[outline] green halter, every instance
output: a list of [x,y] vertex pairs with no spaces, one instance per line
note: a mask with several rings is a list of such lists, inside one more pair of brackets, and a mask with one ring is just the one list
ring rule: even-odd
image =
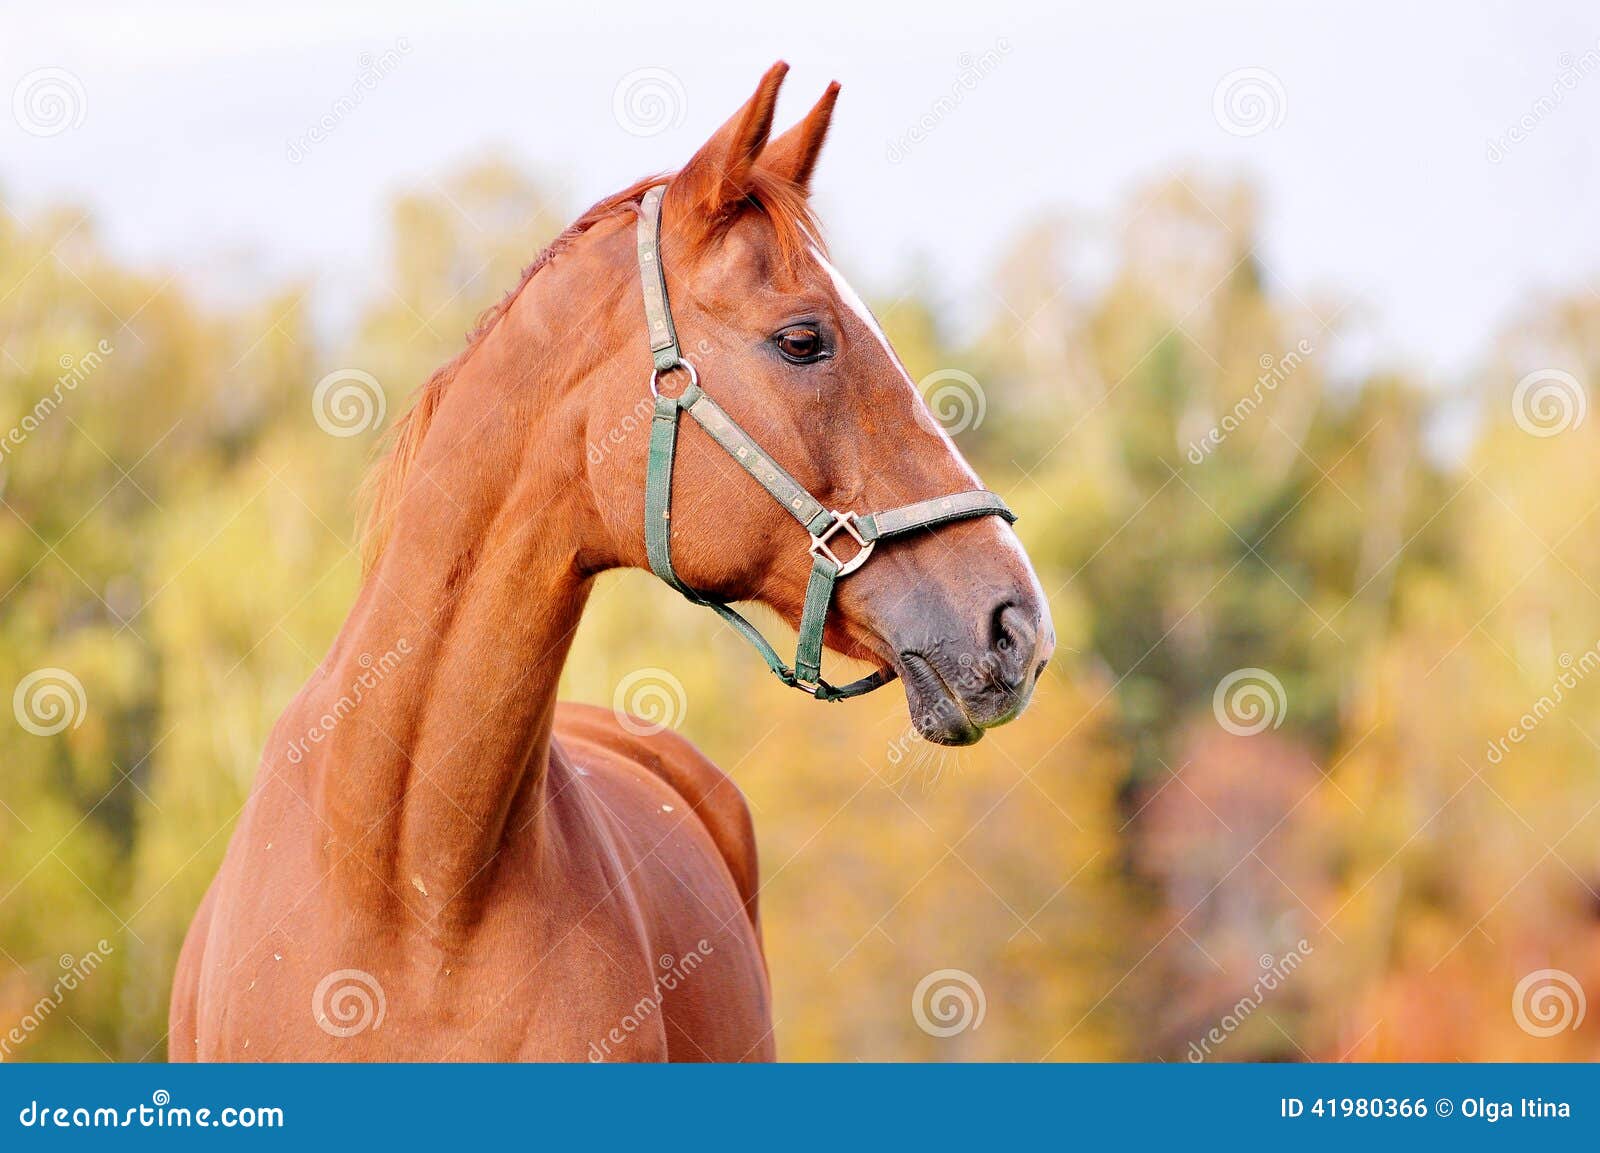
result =
[[[895,671],[886,668],[838,688],[820,679],[823,636],[835,582],[863,566],[879,539],[963,519],[993,514],[1013,523],[1016,517],[997,494],[980,489],[925,500],[884,512],[862,515],[828,510],[768,454],[701,389],[695,367],[681,355],[667,297],[664,271],[660,257],[660,208],[665,185],[650,188],[643,197],[637,233],[637,247],[646,318],[654,366],[649,385],[655,398],[645,489],[645,538],[651,571],[688,599],[715,611],[758,650],[770,669],[783,681],[822,700],[840,700],[864,694],[894,679]],[[670,500],[679,415],[685,411],[809,532],[812,567],[802,610],[795,664],[791,670],[755,627],[734,609],[691,588],[676,576],[670,561]],[[688,372],[689,384],[678,398],[660,395],[659,375],[680,368]],[[860,551],[842,563],[828,544],[841,531],[854,540]]]

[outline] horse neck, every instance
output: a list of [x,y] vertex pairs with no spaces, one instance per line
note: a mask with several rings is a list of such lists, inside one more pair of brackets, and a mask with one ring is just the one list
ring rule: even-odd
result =
[[[542,819],[557,683],[590,587],[598,519],[584,477],[582,393],[563,378],[592,373],[601,348],[583,340],[578,351],[547,355],[566,324],[594,318],[567,315],[579,295],[568,277],[546,272],[527,284],[510,312],[476,346],[445,388],[405,480],[381,556],[368,575],[349,619],[299,713],[335,717],[334,727],[312,753],[312,794],[337,848],[333,865],[364,898],[382,904],[402,901],[438,931],[474,920],[497,854],[511,835]],[[342,718],[333,704],[359,697]]]

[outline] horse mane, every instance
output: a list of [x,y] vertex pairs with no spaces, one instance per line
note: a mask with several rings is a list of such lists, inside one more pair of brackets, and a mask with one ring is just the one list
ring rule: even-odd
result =
[[[644,192],[670,178],[654,175],[594,204],[553,240],[524,269],[517,285],[479,315],[460,354],[436,370],[415,394],[411,406],[386,433],[376,461],[362,483],[359,504],[364,511],[361,544],[364,575],[371,572],[381,555],[407,476],[447,388],[481,342],[503,318],[534,276],[597,224],[628,212],[637,214]],[[732,215],[747,207],[761,212],[773,223],[782,262],[794,269],[810,246],[822,247],[820,232],[803,188],[758,167],[751,171],[746,199],[735,206]],[[718,233],[710,229],[699,239],[702,247]]]

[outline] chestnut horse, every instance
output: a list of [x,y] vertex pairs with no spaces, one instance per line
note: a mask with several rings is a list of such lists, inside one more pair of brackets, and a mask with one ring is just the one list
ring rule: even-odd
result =
[[[670,179],[644,182],[594,206],[535,261],[516,290],[485,316],[463,354],[426,383],[375,476],[367,569],[354,607],[327,657],[275,726],[223,863],[197,913],[178,960],[168,1046],[174,1060],[756,1060],[774,1056],[768,979],[759,936],[756,850],[750,817],[737,787],[685,740],[598,709],[556,702],[557,681],[595,575],[618,566],[645,567],[646,436],[623,434],[651,404],[651,346],[641,312],[641,200],[664,182],[656,259],[679,331],[700,360],[700,389],[829,509],[890,509],[982,486],[931,416],[872,316],[822,254],[806,189],[831,118],[837,84],[794,129],[768,143],[783,64],[767,72],[753,97]],[[1015,535],[1001,515],[983,515],[878,542],[873,562],[840,582],[825,621],[828,647],[899,673],[919,732],[934,742],[965,745],[1020,712],[1054,643],[1043,594]],[[676,577],[705,601],[759,600],[796,622],[808,594],[805,530],[694,421],[685,420],[667,484],[674,501],[669,534]]]

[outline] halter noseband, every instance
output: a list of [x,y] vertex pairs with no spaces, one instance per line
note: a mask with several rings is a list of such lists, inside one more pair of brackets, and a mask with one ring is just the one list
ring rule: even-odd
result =
[[[666,185],[656,185],[643,195],[637,231],[637,252],[653,366],[649,387],[655,398],[645,488],[645,538],[651,571],[690,601],[714,610],[751,643],[780,680],[821,700],[841,700],[870,692],[895,678],[893,668],[882,669],[838,688],[820,679],[824,629],[835,582],[863,566],[880,539],[967,518],[995,515],[1013,523],[1016,517],[998,495],[982,489],[922,501],[884,512],[860,515],[826,509],[701,389],[696,368],[681,355],[668,301],[660,253],[661,203]],[[794,668],[788,667],[757,629],[734,609],[691,588],[676,576],[670,560],[670,498],[679,415],[685,411],[809,533],[812,567],[801,616]],[[659,376],[680,367],[687,372],[690,382],[679,397],[663,396],[658,389]],[[859,546],[856,555],[841,563],[828,544],[842,532]]]

